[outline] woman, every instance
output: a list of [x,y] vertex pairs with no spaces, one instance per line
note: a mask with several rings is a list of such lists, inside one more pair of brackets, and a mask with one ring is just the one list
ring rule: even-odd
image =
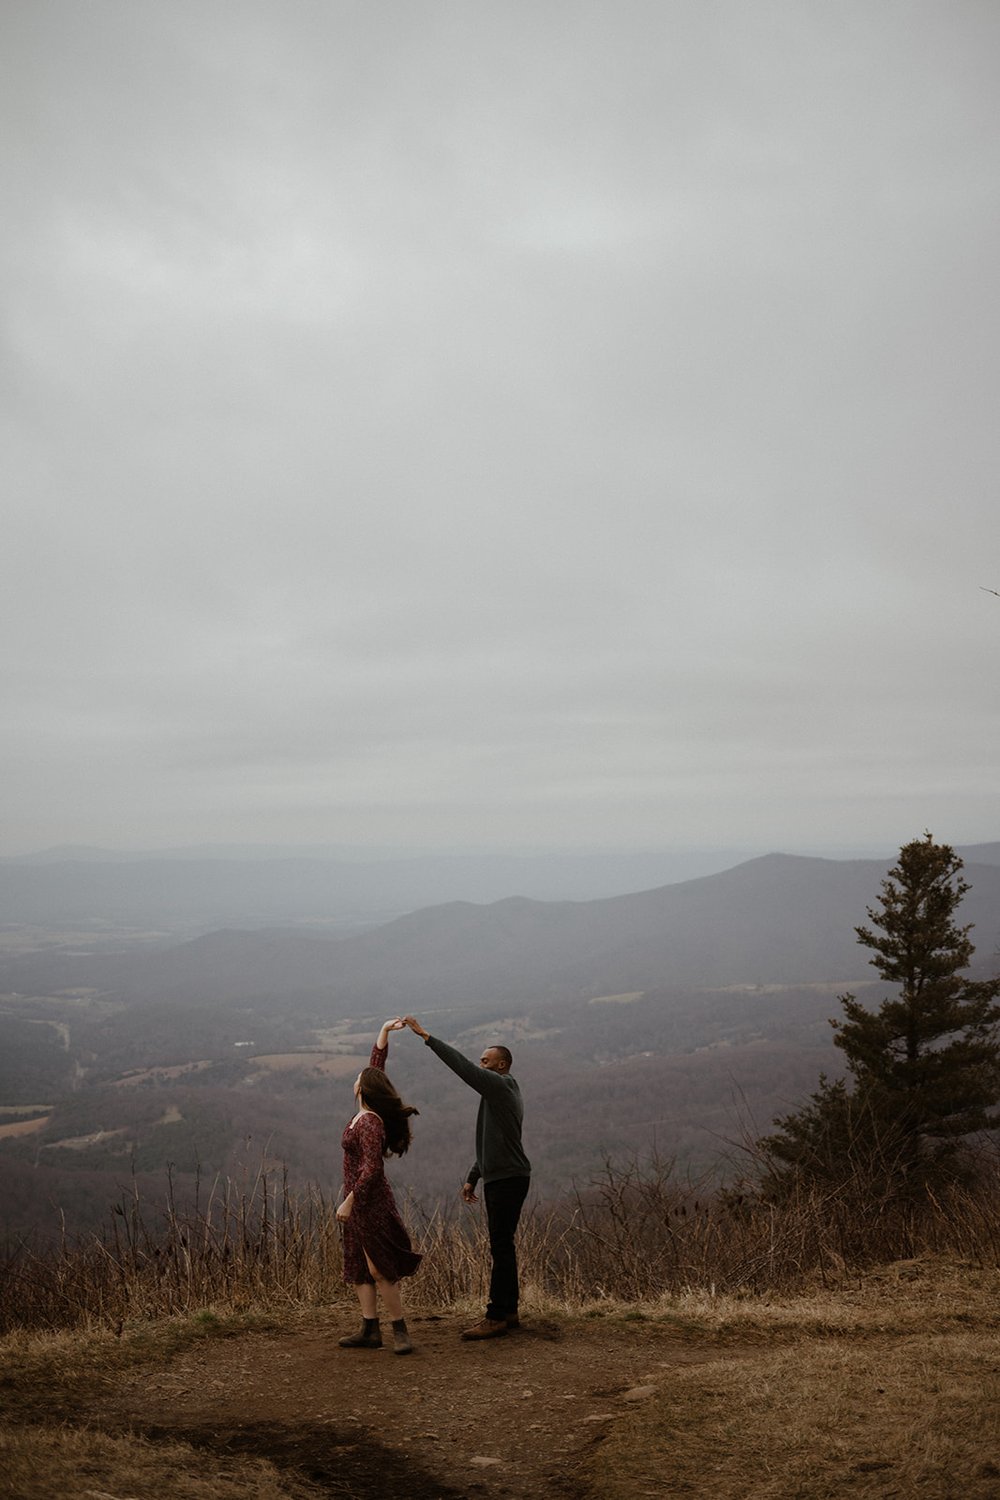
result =
[[358,1334],[340,1339],[341,1348],[378,1348],[383,1345],[376,1307],[379,1294],[392,1323],[394,1350],[398,1355],[412,1352],[402,1308],[399,1280],[415,1272],[422,1257],[413,1250],[384,1172],[383,1158],[391,1154],[402,1155],[411,1143],[409,1117],[419,1112],[403,1103],[383,1070],[388,1050],[388,1032],[403,1028],[403,1021],[397,1018],[382,1025],[371,1054],[370,1065],[359,1073],[353,1088],[359,1109],[343,1133],[344,1197],[335,1214],[343,1227],[344,1280],[355,1288],[364,1321]]

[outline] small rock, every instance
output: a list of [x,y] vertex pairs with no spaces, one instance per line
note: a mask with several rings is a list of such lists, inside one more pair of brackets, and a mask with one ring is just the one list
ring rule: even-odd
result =
[[626,1401],[635,1402],[645,1400],[656,1394],[657,1387],[653,1385],[640,1385],[630,1389],[623,1394],[622,1399]]
[[497,1466],[501,1465],[501,1460],[495,1457],[473,1456],[469,1461],[471,1466],[482,1468]]
[[580,1419],[584,1422],[600,1422],[614,1419],[615,1413],[605,1412],[603,1413],[595,1413]]

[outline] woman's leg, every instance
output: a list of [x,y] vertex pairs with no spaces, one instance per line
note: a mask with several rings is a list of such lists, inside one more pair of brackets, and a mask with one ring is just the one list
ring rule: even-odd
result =
[[375,1280],[376,1287],[392,1323],[393,1345],[395,1354],[408,1354],[413,1351],[404,1317],[399,1280],[389,1282],[378,1270],[366,1253],[366,1260],[370,1271]]
[[354,1287],[360,1306],[362,1316],[367,1319],[375,1319],[377,1315],[377,1294],[376,1287],[373,1282],[355,1283]]
[[[386,1311],[391,1321],[396,1322],[404,1318],[401,1294],[400,1281],[388,1281],[372,1262],[366,1251],[365,1256],[370,1271],[374,1279],[375,1285],[370,1287],[373,1309],[375,1305],[376,1293],[381,1296]],[[375,1317],[374,1311],[363,1315]]]

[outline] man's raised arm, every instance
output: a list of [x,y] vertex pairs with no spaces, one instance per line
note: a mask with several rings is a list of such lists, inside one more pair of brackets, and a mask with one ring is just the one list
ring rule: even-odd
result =
[[481,1094],[496,1096],[506,1094],[506,1086],[502,1080],[502,1075],[473,1062],[452,1046],[427,1032],[415,1017],[407,1016],[403,1018],[405,1024],[425,1041],[440,1059],[471,1087]]

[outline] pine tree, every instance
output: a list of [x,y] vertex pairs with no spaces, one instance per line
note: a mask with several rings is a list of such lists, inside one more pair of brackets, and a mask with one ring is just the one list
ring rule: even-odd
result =
[[883,1186],[907,1193],[963,1174],[965,1139],[998,1123],[994,1111],[1000,1098],[999,979],[975,981],[964,976],[974,952],[967,927],[956,926],[955,913],[969,887],[962,876],[963,862],[950,846],[935,844],[930,833],[902,847],[898,862],[881,884],[881,908],[867,908],[870,925],[855,928],[860,943],[872,951],[871,964],[896,990],[872,1013],[850,993],[840,997],[845,1019],[832,1021],[836,1045],[844,1052],[851,1083],[822,1080],[806,1109],[776,1121],[782,1134],[758,1142],[768,1166],[766,1187],[773,1193],[804,1182],[842,1182],[859,1173],[882,1178]]

